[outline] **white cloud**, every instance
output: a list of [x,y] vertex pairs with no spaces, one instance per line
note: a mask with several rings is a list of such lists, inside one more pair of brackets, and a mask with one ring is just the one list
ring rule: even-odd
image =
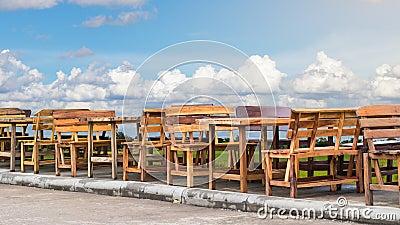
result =
[[0,0],[0,10],[17,10],[36,9],[44,9],[51,8],[57,5],[64,0],[11,0],[13,1],[7,0]]
[[77,50],[74,54],[75,57],[81,57],[90,56],[94,54],[94,52],[90,49],[84,46],[83,47]]
[[376,75],[371,83],[373,88],[372,87],[373,96],[377,98],[391,98],[395,100],[398,100],[400,95],[400,65],[390,66],[386,64],[384,64],[376,69]]
[[151,16],[150,12],[144,11],[134,11],[130,12],[123,12],[119,13],[117,17],[115,18],[112,16],[100,15],[92,17],[85,21],[80,24],[79,26],[86,27],[90,27],[94,28],[99,27],[104,25],[117,26],[124,26],[136,23],[140,21],[149,19]]
[[68,3],[79,4],[77,5],[84,6],[89,6],[93,5],[104,6],[126,6],[135,8],[139,7],[143,5],[148,1],[146,0],[68,0]]

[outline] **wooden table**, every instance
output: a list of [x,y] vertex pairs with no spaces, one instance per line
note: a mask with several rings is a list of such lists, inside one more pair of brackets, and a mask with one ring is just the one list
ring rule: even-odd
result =
[[291,119],[287,118],[222,118],[216,119],[210,118],[208,119],[199,119],[196,121],[200,124],[209,124],[209,145],[209,189],[215,189],[216,184],[214,179],[215,171],[215,126],[225,126],[238,127],[239,131],[239,157],[240,169],[239,174],[218,174],[218,177],[224,179],[234,179],[240,181],[240,191],[246,194],[247,190],[248,170],[247,166],[246,143],[247,143],[246,136],[246,126],[255,125],[261,126],[261,142],[263,147],[266,147],[267,137],[266,126],[280,126],[287,125]]
[[32,118],[24,118],[26,119],[18,118],[0,118],[0,123],[6,124],[10,124],[11,126],[11,136],[10,143],[11,141],[10,148],[10,170],[11,172],[15,172],[15,166],[16,148],[17,138],[16,134],[16,130],[17,124],[32,124],[34,119]]
[[88,122],[88,176],[89,178],[93,177],[93,167],[90,155],[91,156],[93,152],[93,128],[94,124],[111,124],[111,157],[103,157],[106,159],[103,161],[111,161],[112,167],[112,179],[117,179],[117,143],[116,132],[117,128],[117,124],[134,123],[139,124],[142,117],[97,117],[95,118],[82,118],[79,120]]

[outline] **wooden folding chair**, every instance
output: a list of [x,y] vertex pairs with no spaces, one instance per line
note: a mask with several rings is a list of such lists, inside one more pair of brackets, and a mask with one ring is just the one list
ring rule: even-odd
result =
[[[376,105],[372,106],[365,106],[358,109],[357,113],[360,118],[360,123],[363,130],[364,140],[368,145],[368,151],[363,154],[364,164],[364,177],[365,199],[366,205],[373,205],[373,191],[390,191],[399,193],[400,187],[400,170],[398,169],[400,165],[400,105]],[[396,182],[393,178],[396,173],[398,177]],[[373,177],[376,177],[376,182],[373,182]],[[399,196],[399,204],[400,202],[400,194]]]

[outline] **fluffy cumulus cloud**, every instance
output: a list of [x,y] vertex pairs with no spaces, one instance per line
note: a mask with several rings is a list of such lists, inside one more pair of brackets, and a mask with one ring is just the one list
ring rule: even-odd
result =
[[400,95],[400,65],[391,66],[386,64],[384,64],[376,69],[376,75],[371,83],[372,87],[373,96],[376,98],[383,99],[387,99],[398,100]]
[[317,55],[316,62],[308,66],[308,68],[301,74],[292,78],[284,84],[287,94],[287,100],[280,99],[285,103],[292,103],[296,106],[300,104],[311,107],[330,106],[344,105],[347,106],[355,106],[360,104],[364,101],[368,94],[365,90],[368,90],[368,83],[360,77],[356,76],[352,71],[343,65],[341,61],[329,57],[323,52],[319,52]]
[[17,10],[36,9],[44,9],[51,8],[63,1],[61,0],[33,0],[35,1],[29,0],[11,0],[13,1],[7,0],[0,0],[0,10]]
[[30,108],[34,111],[44,108],[74,108],[115,109],[119,115],[123,109],[126,114],[139,114],[144,106],[149,107],[155,107],[168,106],[172,104],[195,103],[208,103],[232,105],[270,105],[274,103],[268,99],[274,94],[277,104],[294,107],[318,107],[355,106],[373,103],[398,103],[400,87],[400,65],[395,66],[383,65],[377,68],[375,77],[369,82],[362,80],[339,61],[331,58],[322,52],[318,53],[316,62],[310,65],[298,76],[290,77],[276,68],[275,62],[267,56],[251,56],[236,72],[214,65],[203,65],[195,69],[193,73],[186,74],[178,68],[167,71],[160,71],[154,79],[146,79],[139,74],[131,63],[127,61],[116,67],[109,64],[92,63],[86,68],[72,68],[69,72],[57,71],[55,80],[48,84],[44,83],[44,76],[37,69],[31,68],[19,60],[9,50],[2,50],[0,56],[0,107],[11,107]]

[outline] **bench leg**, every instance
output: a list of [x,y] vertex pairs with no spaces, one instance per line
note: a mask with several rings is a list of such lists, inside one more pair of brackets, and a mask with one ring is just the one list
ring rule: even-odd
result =
[[370,189],[370,185],[372,181],[371,163],[368,153],[364,153],[363,155],[364,163],[364,181],[365,197],[365,201],[366,205],[373,205],[373,194],[371,190]]
[[362,153],[361,153],[357,155],[356,160],[356,177],[358,178],[358,182],[356,183],[357,193],[361,193],[364,192],[364,181],[362,169],[363,167],[363,160]]
[[290,167],[289,171],[290,187],[290,197],[293,198],[297,198],[297,182],[296,165],[296,158],[294,155],[290,155],[290,161],[289,159]]

